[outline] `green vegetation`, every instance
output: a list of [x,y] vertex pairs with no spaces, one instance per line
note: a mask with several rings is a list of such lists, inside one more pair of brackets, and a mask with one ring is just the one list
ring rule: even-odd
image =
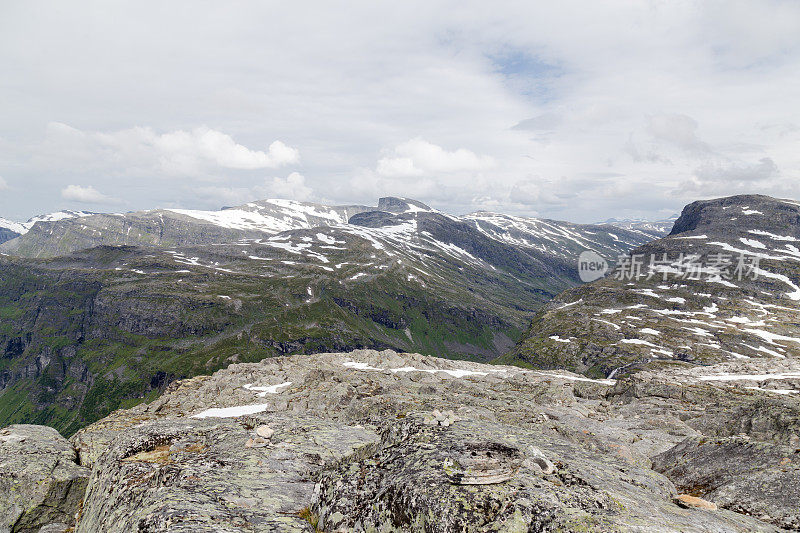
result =
[[[546,288],[547,281],[528,275],[524,285],[507,273],[488,274],[483,270],[465,271],[458,265],[440,264],[443,273],[426,286],[407,279],[407,268],[402,264],[377,272],[367,283],[351,281],[353,270],[329,272],[307,264],[279,268],[267,277],[246,262],[239,273],[223,273],[196,268],[178,274],[170,257],[133,248],[98,248],[72,259],[32,260],[0,258],[0,374],[9,383],[0,395],[0,426],[19,422],[47,424],[67,435],[121,407],[152,400],[173,380],[213,372],[235,362],[255,362],[275,355],[344,351],[360,348],[392,349],[446,357],[485,361],[496,357],[521,336],[529,314],[561,287]],[[355,253],[370,254],[374,251],[364,245],[347,250],[348,258]],[[135,268],[158,273],[146,276],[129,274]]]

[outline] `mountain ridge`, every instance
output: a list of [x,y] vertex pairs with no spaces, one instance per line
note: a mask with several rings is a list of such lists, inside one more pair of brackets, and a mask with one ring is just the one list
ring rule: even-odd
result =
[[600,377],[659,364],[700,364],[759,357],[796,357],[800,355],[798,321],[800,307],[800,203],[756,195],[741,195],[691,203],[683,211],[670,235],[634,249],[627,264],[630,276],[613,275],[561,294],[534,318],[531,328],[518,346],[499,360],[546,367],[558,365]]

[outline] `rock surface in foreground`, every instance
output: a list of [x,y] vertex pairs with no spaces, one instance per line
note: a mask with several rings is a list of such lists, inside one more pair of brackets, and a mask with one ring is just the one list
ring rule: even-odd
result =
[[44,526],[50,524],[61,524],[64,529],[75,521],[75,513],[79,510],[89,478],[89,470],[78,465],[75,451],[67,440],[52,428],[32,425],[13,425],[0,430],[0,531],[27,532],[37,532]]
[[[725,478],[712,487],[690,486],[693,460],[689,443],[701,440],[757,443],[769,462],[795,448],[800,428],[800,406],[796,397],[698,379],[693,370],[652,373],[623,380],[591,380],[569,373],[531,371],[404,354],[363,350],[350,353],[276,358],[253,364],[236,364],[213,375],[181,381],[155,402],[115,413],[77,433],[71,440],[91,474],[77,533],[145,531],[158,532],[393,531],[397,532],[636,531],[726,532],[777,531],[777,527],[796,528],[791,518],[800,504],[797,490],[781,497],[738,490],[756,483],[796,481],[796,472],[784,464],[761,479],[751,475],[765,460],[732,447],[731,454],[698,455],[696,472]],[[719,475],[735,460],[748,478]]]

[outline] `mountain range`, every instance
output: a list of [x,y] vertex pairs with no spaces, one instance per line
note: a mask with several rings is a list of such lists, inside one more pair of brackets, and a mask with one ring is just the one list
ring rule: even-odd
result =
[[407,198],[382,198],[376,206],[333,206],[268,199],[218,211],[161,210],[122,214],[59,213],[19,227],[0,253],[0,426],[0,462],[0,530],[58,533],[150,531],[595,531],[800,532],[800,203],[755,194],[692,202],[670,225],[625,220],[592,226],[484,212],[454,217]]
[[369,347],[489,362],[511,349],[529,324],[530,316],[562,291],[580,284],[576,259],[586,248],[614,258],[652,239],[647,234],[606,225],[585,225],[483,212],[458,217],[442,213],[414,200],[384,198],[375,206],[329,206],[280,200],[260,201],[218,211],[161,210],[122,214],[78,214],[37,221],[18,237],[2,244],[0,287],[0,422],[45,422],[68,434],[118,407],[155,397],[173,380],[209,372],[239,361],[255,361],[276,355],[346,350]]
[[672,228],[679,215],[676,214],[667,218],[658,220],[651,221],[643,219],[621,219],[611,218],[599,224],[610,225],[633,231],[640,231],[654,238],[659,238],[668,234]]

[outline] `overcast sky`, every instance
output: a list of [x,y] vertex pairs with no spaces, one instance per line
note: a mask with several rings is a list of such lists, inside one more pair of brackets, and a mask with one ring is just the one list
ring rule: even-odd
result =
[[413,197],[452,214],[482,209],[587,222],[609,218],[669,216],[691,200],[748,192],[800,198],[800,1],[666,1],[378,2],[94,1],[52,2],[1,0],[0,5],[0,216],[18,220],[62,208],[115,212],[160,207],[213,208],[269,197],[341,203],[374,203],[380,195]]

